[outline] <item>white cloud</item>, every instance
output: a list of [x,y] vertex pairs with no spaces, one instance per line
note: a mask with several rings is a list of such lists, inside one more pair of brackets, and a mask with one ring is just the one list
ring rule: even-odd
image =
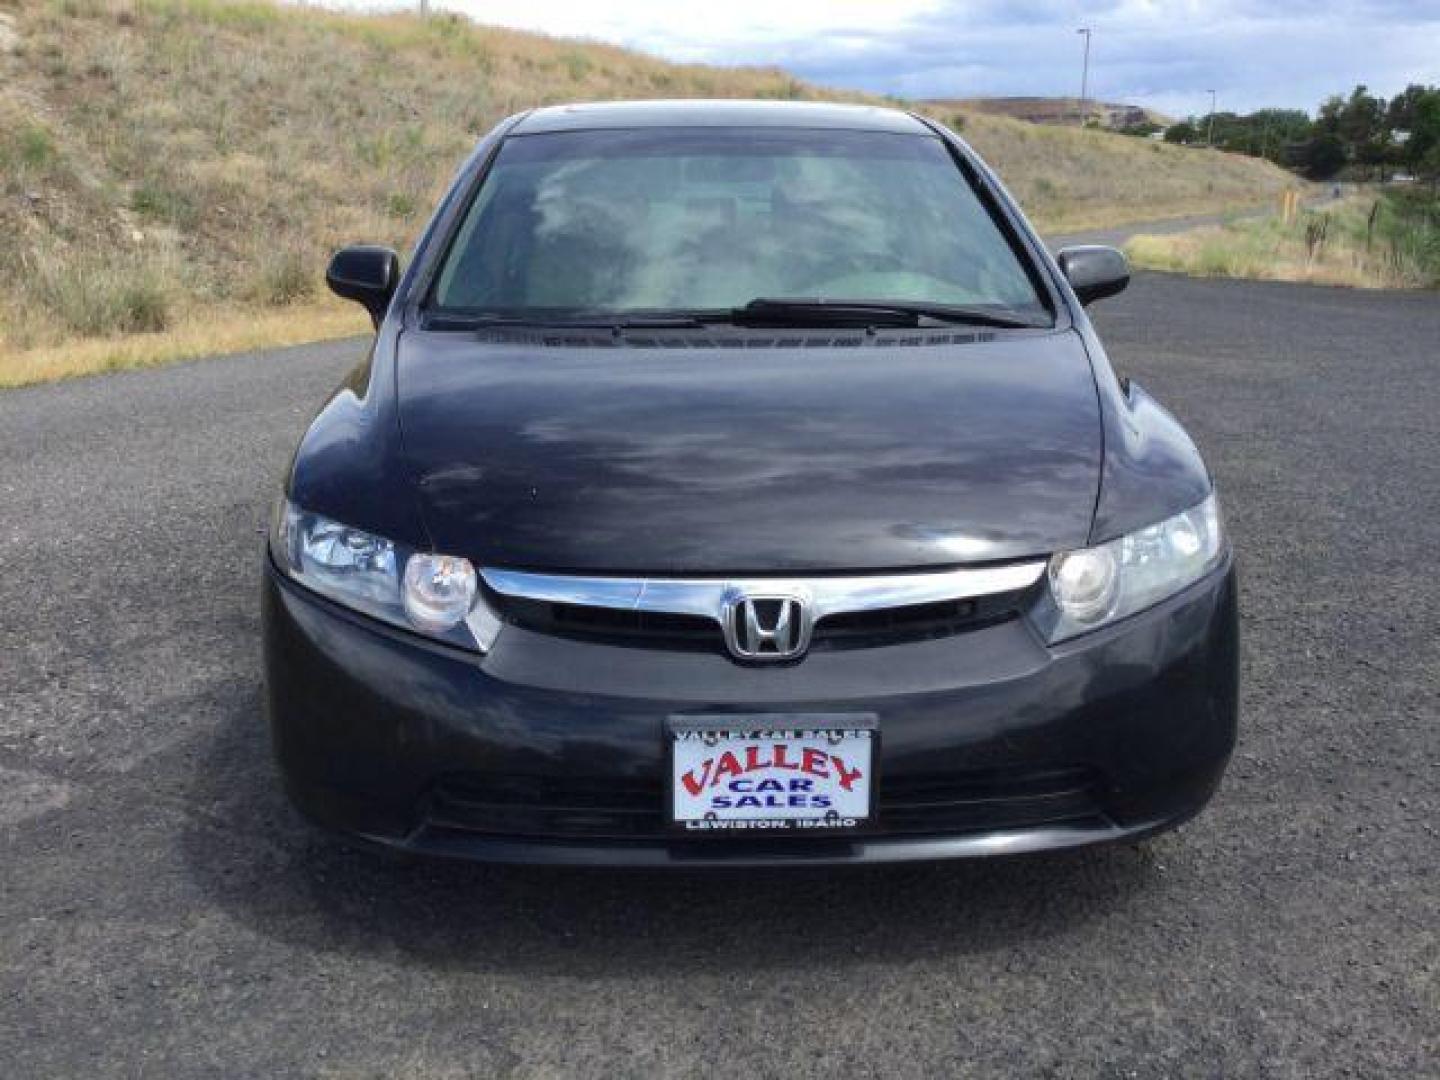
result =
[[[1072,95],[1078,91],[1081,44],[1074,31],[1082,24],[1094,28],[1091,89],[1096,97],[1142,103],[1179,115],[1208,108],[1208,88],[1217,89],[1221,107],[1245,110],[1266,106],[1314,108],[1324,96],[1363,82],[1380,94],[1394,94],[1408,82],[1440,83],[1440,7],[1438,0],[1267,0],[1095,0],[1086,4],[1063,0],[722,0],[701,5],[662,0],[431,0],[433,6],[464,13],[482,21],[557,35],[616,42],[674,60],[727,64],[774,64],[815,82],[911,96]],[[332,7],[413,7],[419,0],[329,0]]]
[[[942,0],[723,0],[719,3],[689,4],[672,0],[611,0],[599,3],[576,0],[531,0],[497,3],[492,0],[430,0],[432,8],[460,12],[487,23],[569,37],[590,38],[623,44],[679,60],[719,63],[745,62],[751,52],[773,58],[787,46],[821,35],[840,43],[866,44],[877,31],[910,29],[919,17],[945,8]],[[328,0],[327,6],[365,9],[418,7],[417,0]]]

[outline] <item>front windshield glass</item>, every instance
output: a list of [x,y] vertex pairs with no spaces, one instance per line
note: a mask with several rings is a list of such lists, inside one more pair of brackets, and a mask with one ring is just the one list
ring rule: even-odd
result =
[[460,227],[436,282],[430,310],[512,317],[730,309],[760,298],[811,298],[967,305],[1039,315],[1048,314],[1023,266],[964,174],[939,139],[924,135],[825,130],[688,128],[584,131],[525,135],[507,138]]

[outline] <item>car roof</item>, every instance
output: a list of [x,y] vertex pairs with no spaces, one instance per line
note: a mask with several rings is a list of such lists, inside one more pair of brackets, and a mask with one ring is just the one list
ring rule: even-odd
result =
[[511,130],[512,136],[547,132],[655,127],[776,127],[841,129],[930,135],[930,129],[915,117],[898,110],[872,106],[834,103],[752,100],[667,100],[584,103],[543,107],[528,113]]

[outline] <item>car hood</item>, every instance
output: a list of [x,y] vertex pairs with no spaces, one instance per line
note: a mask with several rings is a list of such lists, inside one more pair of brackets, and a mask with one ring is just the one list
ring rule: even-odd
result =
[[801,348],[737,338],[743,348],[690,341],[683,347],[578,346],[521,340],[486,341],[472,333],[417,331],[400,335],[397,371],[401,439],[427,529],[437,550],[467,556],[477,564],[567,572],[750,573],[912,568],[990,561],[1044,554],[1085,544],[1096,504],[1102,449],[1097,393],[1084,346],[1073,331],[951,335],[958,344],[911,344],[850,334],[848,348],[800,335]]

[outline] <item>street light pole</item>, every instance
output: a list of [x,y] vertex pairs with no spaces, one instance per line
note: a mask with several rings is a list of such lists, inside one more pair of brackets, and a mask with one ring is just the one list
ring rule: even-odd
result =
[[1216,105],[1216,92],[1213,88],[1207,91],[1211,97],[1211,107],[1208,120],[1207,139],[1207,148],[1213,148],[1213,133]]
[[1084,49],[1082,65],[1082,76],[1079,105],[1080,125],[1083,129],[1086,122],[1086,104],[1088,93],[1088,64],[1092,30],[1088,27],[1077,29],[1077,33],[1084,36]]

